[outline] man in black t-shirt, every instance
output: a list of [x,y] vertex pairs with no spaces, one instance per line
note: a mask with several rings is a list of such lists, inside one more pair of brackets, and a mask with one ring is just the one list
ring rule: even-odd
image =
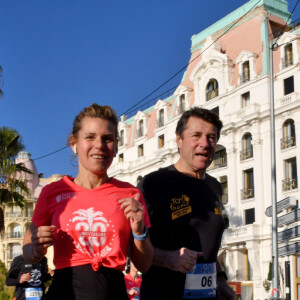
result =
[[8,272],[6,279],[6,286],[16,286],[16,293],[15,291],[16,300],[39,299],[43,299],[44,291],[44,282],[45,282],[51,279],[51,275],[48,272],[47,258],[45,257],[39,262],[34,264],[25,262],[25,261],[22,255],[20,255],[15,257]]
[[152,266],[147,273],[143,274],[140,298],[142,300],[221,299],[234,300],[234,294],[226,281],[226,274],[222,270],[217,260],[217,255],[221,242],[222,234],[225,227],[225,222],[222,214],[221,187],[217,180],[205,173],[214,158],[216,144],[220,136],[222,124],[217,115],[208,110],[195,107],[184,113],[178,122],[176,129],[176,139],[180,156],[177,163],[147,175],[138,185],[144,196],[151,222],[151,227],[149,231],[154,250],[154,258]]

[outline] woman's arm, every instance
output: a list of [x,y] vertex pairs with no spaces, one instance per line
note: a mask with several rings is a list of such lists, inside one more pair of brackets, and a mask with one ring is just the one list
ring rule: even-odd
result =
[[54,241],[55,226],[42,226],[38,227],[32,223],[31,223],[25,235],[23,242],[23,256],[25,260],[32,263],[39,262],[47,252],[47,248],[53,245]]
[[141,196],[139,192],[132,198],[126,198],[119,200],[119,204],[120,203],[126,217],[130,222],[133,238],[129,244],[131,247],[130,252],[130,256],[132,261],[138,270],[143,273],[147,271],[150,267],[152,263],[153,257],[153,248],[151,243],[149,237],[144,234],[147,229],[144,225],[144,206],[139,200]]

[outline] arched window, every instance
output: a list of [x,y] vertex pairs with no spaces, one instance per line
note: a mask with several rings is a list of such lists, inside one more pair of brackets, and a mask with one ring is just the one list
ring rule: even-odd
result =
[[240,160],[244,160],[253,157],[253,152],[252,139],[252,135],[249,133],[247,133],[243,136],[242,141],[242,149],[240,153]]
[[285,121],[282,128],[282,134],[281,145],[281,149],[284,149],[292,147],[296,145],[295,127],[294,122],[294,121],[290,119],[286,121]]
[[206,90],[206,99],[207,101],[216,97],[219,95],[218,90],[218,83],[216,79],[210,79],[207,85]]

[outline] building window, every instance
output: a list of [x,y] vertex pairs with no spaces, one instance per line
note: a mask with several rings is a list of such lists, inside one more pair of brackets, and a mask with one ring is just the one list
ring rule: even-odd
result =
[[164,147],[164,135],[162,135],[158,137],[158,147],[159,149]]
[[124,154],[122,153],[120,154],[119,155],[119,162],[124,162]]
[[157,128],[164,126],[164,110],[162,109],[160,109],[158,113]]
[[245,225],[252,224],[255,222],[255,209],[253,208],[249,209],[247,209],[244,211]]
[[248,106],[249,106],[250,102],[250,92],[247,92],[241,95],[241,107],[244,108]]
[[220,178],[220,181],[222,189],[222,201],[223,205],[226,205],[228,202],[228,189],[227,176],[223,176],[225,177]]
[[284,57],[282,59],[282,68],[286,68],[292,65],[293,65],[293,51],[292,44],[289,44],[284,47]]
[[119,146],[124,146],[124,130],[122,130],[120,131],[119,140]]
[[249,61],[247,61],[242,64],[242,73],[240,75],[240,83],[242,84],[247,82],[250,81],[250,72]]
[[241,199],[243,200],[251,198],[255,197],[254,196],[254,179],[253,170],[252,168],[244,171],[243,172],[243,183],[244,187],[241,191]]
[[211,164],[208,169],[209,170],[210,170],[227,166],[227,156],[226,149],[224,148],[215,152],[214,158]]
[[294,92],[294,78],[292,75],[291,77],[284,79],[284,95],[286,95]]
[[242,141],[242,149],[240,153],[240,161],[245,160],[253,157],[253,150],[252,141],[252,137],[250,133],[247,133],[243,136]]
[[295,128],[294,121],[292,120],[288,120],[284,122],[283,127],[282,135],[283,137],[281,140],[281,149],[284,149],[292,147],[296,145]]
[[185,94],[181,94],[179,98],[178,114],[179,115],[181,115],[185,110]]
[[214,98],[218,96],[219,92],[218,94],[218,83],[216,79],[210,79],[207,85],[206,90],[206,99],[207,101]]
[[144,127],[143,120],[141,120],[138,122],[137,137],[137,138],[142,137],[144,134]]
[[292,190],[297,188],[297,172],[296,157],[284,161],[285,169],[285,178],[282,182],[282,187],[283,191],[285,191]]
[[142,144],[138,146],[138,157],[140,157],[144,156],[144,149],[143,144]]

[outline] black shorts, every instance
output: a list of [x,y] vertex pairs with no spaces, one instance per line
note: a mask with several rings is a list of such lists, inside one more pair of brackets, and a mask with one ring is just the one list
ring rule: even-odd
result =
[[54,275],[52,284],[46,294],[46,300],[128,300],[123,272],[113,269],[104,267],[100,267],[98,271],[93,270],[90,264],[80,266],[72,267],[56,270]]

